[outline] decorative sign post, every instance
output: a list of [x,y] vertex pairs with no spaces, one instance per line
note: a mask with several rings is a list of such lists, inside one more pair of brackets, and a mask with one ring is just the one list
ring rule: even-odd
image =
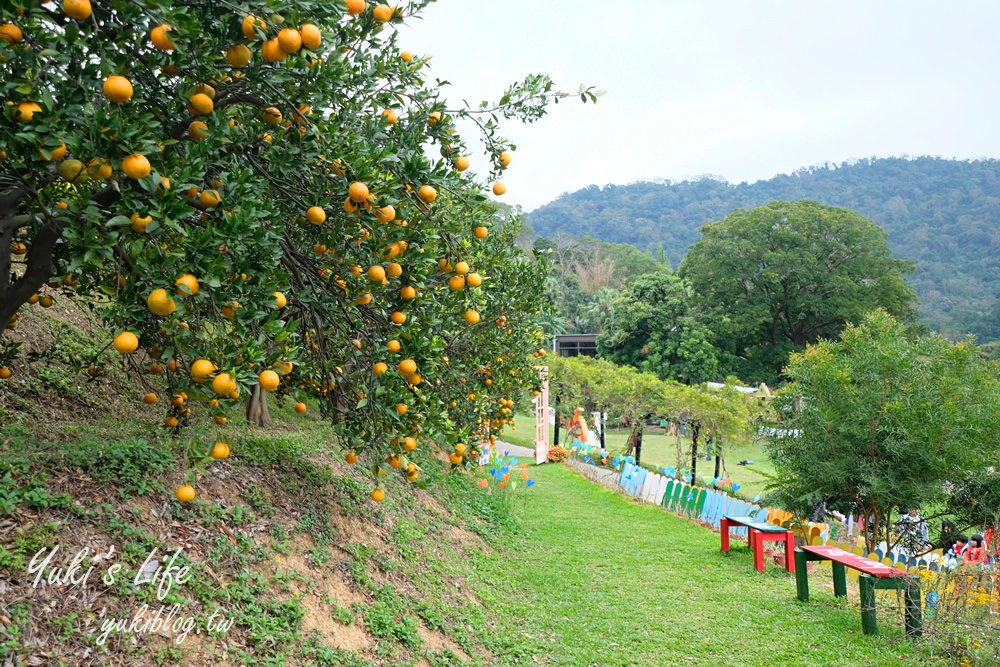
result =
[[536,464],[546,463],[549,451],[549,430],[548,426],[549,408],[549,394],[548,367],[536,367],[540,377],[540,394],[535,398],[536,408],[536,423],[535,452]]

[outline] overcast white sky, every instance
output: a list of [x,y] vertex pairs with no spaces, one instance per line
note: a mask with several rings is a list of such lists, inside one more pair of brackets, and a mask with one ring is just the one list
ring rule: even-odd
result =
[[[713,173],[733,182],[764,179],[805,166],[869,156],[924,155],[965,158],[1000,156],[1000,85],[1000,3],[996,0],[683,0],[440,0],[400,28],[400,47],[432,56],[432,75],[452,82],[451,99],[496,99],[509,84],[528,73],[548,73],[560,88],[574,91],[584,82],[607,92],[596,106],[566,99],[537,124],[525,127],[510,122],[503,133],[519,146],[504,180],[509,189],[503,200],[529,210],[586,185],[661,179],[680,180]],[[484,164],[484,158],[473,156],[473,169]]]

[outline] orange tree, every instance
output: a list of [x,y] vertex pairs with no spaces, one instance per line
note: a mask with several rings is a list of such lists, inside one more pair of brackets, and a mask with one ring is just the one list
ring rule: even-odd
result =
[[[461,465],[469,441],[495,433],[508,422],[517,388],[530,381],[544,267],[515,250],[516,222],[501,224],[487,193],[503,194],[500,178],[515,148],[497,134],[503,119],[533,122],[563,96],[545,76],[532,76],[506,90],[498,103],[449,109],[437,82],[428,80],[425,59],[398,48],[395,27],[428,3],[412,3],[407,10],[359,0],[243,1],[71,0],[43,3],[4,1],[0,25],[0,83],[6,103],[0,122],[0,246],[11,250],[0,254],[0,322],[16,328],[18,310],[63,294],[84,296],[116,330],[114,346],[135,369],[149,373],[147,403],[167,392],[165,426],[181,429],[196,410],[208,411],[221,427],[238,404],[256,424],[268,423],[267,391],[298,401],[315,396],[350,448],[366,452],[374,473],[385,459],[415,480],[420,471],[405,458],[421,437],[455,445],[451,461]],[[467,145],[454,127],[461,117],[475,121],[486,149],[486,180],[471,175]],[[595,101],[594,91],[580,89],[581,99]]]

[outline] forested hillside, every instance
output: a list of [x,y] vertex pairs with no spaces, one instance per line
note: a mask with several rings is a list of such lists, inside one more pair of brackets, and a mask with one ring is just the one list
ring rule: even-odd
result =
[[563,196],[531,213],[528,220],[538,235],[552,238],[589,236],[609,242],[628,243],[658,255],[661,244],[666,257],[675,268],[704,223],[722,218],[736,208],[753,208],[774,200],[811,199],[825,204],[852,209],[868,217],[886,230],[894,256],[915,262],[916,270],[909,278],[919,297],[922,321],[952,336],[970,330],[985,340],[1000,340],[1000,308],[994,308],[1000,288],[1000,160],[960,161],[923,157],[914,159],[896,158],[863,160],[856,163],[810,168],[755,183],[734,185],[710,179],[677,183],[639,183],[622,186],[591,187]]

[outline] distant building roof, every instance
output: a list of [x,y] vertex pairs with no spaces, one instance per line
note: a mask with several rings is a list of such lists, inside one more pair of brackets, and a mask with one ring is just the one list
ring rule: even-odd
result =
[[597,334],[563,334],[565,335],[555,335],[553,345],[555,355],[559,357],[586,356],[596,357],[596,338]]
[[[731,388],[743,394],[756,394],[762,397],[771,398],[773,395],[770,389],[765,383],[762,383],[756,387],[752,387],[733,385]],[[719,390],[728,386],[723,383],[712,382],[705,383],[709,389]]]

